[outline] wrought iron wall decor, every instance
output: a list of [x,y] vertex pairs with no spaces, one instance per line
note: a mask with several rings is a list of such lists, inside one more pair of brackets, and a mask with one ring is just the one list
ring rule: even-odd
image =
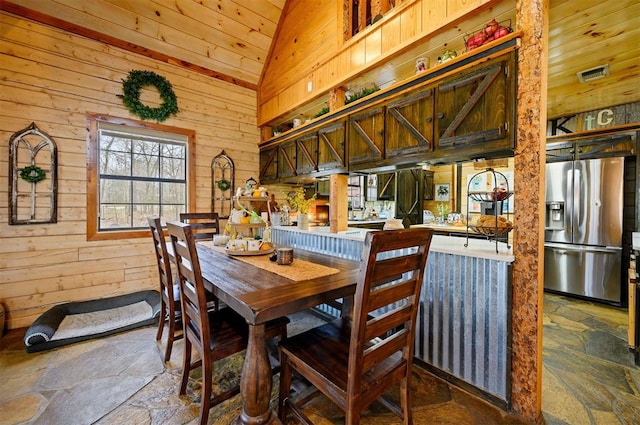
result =
[[233,207],[233,203],[232,198],[235,192],[234,171],[234,164],[231,158],[222,150],[220,154],[215,157],[212,162],[212,212],[217,212],[220,218],[228,218]]
[[9,225],[28,224],[57,223],[57,147],[52,138],[37,127],[34,122],[28,127],[13,134],[10,140],[9,161]]

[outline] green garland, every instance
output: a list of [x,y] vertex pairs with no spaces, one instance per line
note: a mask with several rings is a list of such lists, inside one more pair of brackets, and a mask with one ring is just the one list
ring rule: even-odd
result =
[[[128,107],[129,111],[143,119],[150,119],[159,122],[164,121],[171,115],[175,115],[178,111],[177,98],[169,81],[163,77],[151,71],[131,70],[127,79],[123,81],[123,95],[116,95],[122,99],[124,104]],[[146,86],[154,86],[158,91],[163,101],[160,107],[154,108],[145,105],[139,100],[141,89]]]
[[217,186],[222,192],[229,190],[229,189],[231,186],[230,182],[228,180],[224,179],[221,180],[217,182]]
[[37,183],[45,179],[46,174],[44,170],[39,167],[34,165],[30,165],[23,168],[20,173],[20,177],[24,180],[30,183]]

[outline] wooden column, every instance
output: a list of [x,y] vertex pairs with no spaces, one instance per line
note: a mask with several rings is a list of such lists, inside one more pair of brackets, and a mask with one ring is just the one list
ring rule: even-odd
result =
[[329,98],[329,107],[330,113],[334,111],[345,105],[346,92],[345,88],[340,87],[330,91]]
[[347,194],[348,176],[343,174],[334,174],[330,176],[330,232],[333,233],[347,229],[348,213]]
[[511,397],[513,410],[532,423],[541,421],[542,357],[542,311],[544,268],[544,206],[546,153],[545,149],[546,129],[548,34],[549,7],[548,0],[516,0],[516,21],[523,34],[521,47],[518,51],[516,147],[514,162],[514,176],[518,194],[518,207],[514,215],[515,222],[512,303],[512,366]]

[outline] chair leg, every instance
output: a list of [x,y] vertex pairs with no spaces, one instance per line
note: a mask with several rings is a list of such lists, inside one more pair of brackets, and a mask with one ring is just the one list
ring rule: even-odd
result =
[[357,409],[352,406],[351,407],[347,407],[347,410],[345,418],[345,424],[355,425],[359,425],[360,423],[360,418],[361,412]]
[[186,390],[191,369],[191,352],[192,348],[188,338],[185,337],[184,346],[183,364],[181,384],[179,392],[180,396],[186,394]]
[[176,329],[175,318],[170,317],[168,320],[168,330],[167,343],[165,351],[164,362],[170,361],[175,334]]
[[405,425],[412,425],[412,413],[410,408],[411,404],[411,394],[408,381],[406,377],[401,380],[400,385],[400,403],[402,411],[403,423]]
[[160,310],[162,313],[160,314],[158,328],[156,336],[156,340],[160,340],[162,336],[166,317],[167,306],[166,305],[164,299],[162,299],[161,302]]
[[290,392],[292,375],[292,369],[285,354],[281,350],[280,361],[280,379],[279,392],[278,413],[280,420],[283,424],[286,423],[286,418],[288,414],[287,410],[288,406],[287,404],[290,396]]
[[213,378],[212,362],[210,357],[206,356],[202,361],[202,391],[201,398],[200,421],[200,425],[206,425],[208,420],[209,411],[211,406],[211,394],[212,390]]

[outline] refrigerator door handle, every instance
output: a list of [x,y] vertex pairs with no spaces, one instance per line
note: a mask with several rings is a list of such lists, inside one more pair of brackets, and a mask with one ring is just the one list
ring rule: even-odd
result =
[[558,250],[562,250],[561,253],[565,253],[568,251],[595,252],[606,253],[621,251],[623,247],[606,247],[590,246],[572,245],[552,243],[544,243],[545,248],[550,248]]
[[[582,202],[581,197],[582,193],[581,180],[581,173],[580,168],[574,167],[573,183],[573,191],[572,222],[572,227],[571,231],[572,237],[572,241],[575,243],[580,232],[581,220]],[[579,163],[573,163],[577,165]]]

